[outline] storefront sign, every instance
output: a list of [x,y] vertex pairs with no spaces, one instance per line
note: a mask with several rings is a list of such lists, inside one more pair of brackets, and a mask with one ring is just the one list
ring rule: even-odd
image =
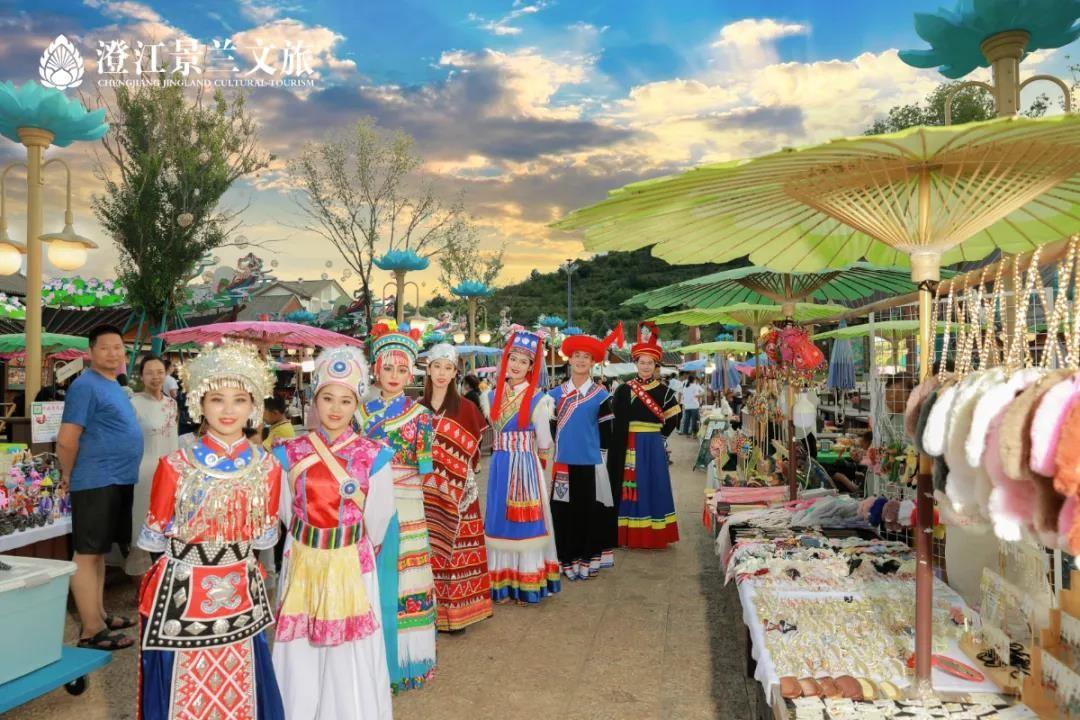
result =
[[56,368],[54,373],[57,384],[65,381],[70,377],[78,373],[84,368],[85,364],[83,358],[78,358]]
[[64,402],[55,401],[53,402],[35,402],[31,404],[31,440],[33,444],[46,443],[52,443],[56,441],[61,423],[64,407]]

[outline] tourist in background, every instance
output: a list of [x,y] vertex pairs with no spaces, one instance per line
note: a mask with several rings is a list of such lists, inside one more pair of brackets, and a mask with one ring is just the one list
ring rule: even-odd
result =
[[138,479],[143,450],[143,436],[132,404],[117,380],[127,358],[121,331],[113,325],[99,325],[89,332],[90,371],[80,374],[68,391],[57,441],[57,452],[62,472],[62,489],[70,488],[72,512],[72,540],[76,569],[71,581],[71,589],[82,626],[78,646],[112,651],[130,647],[134,640],[115,631],[134,626],[135,619],[108,614],[104,608],[105,558],[115,543],[126,553],[131,541],[133,492]]
[[268,427],[263,444],[265,449],[271,449],[275,440],[286,440],[296,436],[295,430],[291,421],[285,414],[286,406],[283,398],[275,395],[266,399],[264,408],[263,421]]
[[[139,469],[139,479],[134,490],[131,516],[133,529],[140,529],[146,517],[149,504],[151,486],[159,458],[175,451],[178,447],[178,408],[175,400],[163,391],[167,376],[165,362],[154,354],[142,357],[139,366],[139,371],[143,389],[132,397],[131,401],[143,438],[143,451]],[[150,568],[151,559],[147,551],[133,545],[125,562],[125,570],[130,575],[142,575]]]
[[465,388],[464,397],[475,404],[478,410],[482,409],[481,397],[482,393],[480,380],[474,374],[469,374],[464,377],[463,382]]
[[700,416],[701,401],[705,393],[704,389],[698,382],[696,376],[691,375],[681,391],[682,418],[681,423],[681,435],[695,436],[698,432]]

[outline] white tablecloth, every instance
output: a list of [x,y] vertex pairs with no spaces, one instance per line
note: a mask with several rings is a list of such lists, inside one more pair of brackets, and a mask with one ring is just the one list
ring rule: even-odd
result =
[[0,553],[71,533],[71,516],[62,516],[51,524],[35,528],[31,528],[6,535],[0,536]]
[[[753,580],[746,580],[737,587],[743,614],[743,620],[749,630],[752,656],[757,663],[754,678],[764,687],[766,700],[772,705],[780,679],[767,648],[764,629],[758,617],[754,600]],[[942,672],[935,668],[932,672],[932,684],[935,691],[946,693],[997,693],[1001,691],[988,678],[981,683],[969,682]],[[803,592],[784,592],[786,597],[819,598],[854,596],[858,598],[859,593],[843,592]],[[944,655],[971,665],[970,661],[954,640]],[[911,683],[907,677],[888,679],[899,688],[903,688]],[[935,594],[950,590],[941,583],[935,583]],[[956,604],[963,605],[963,600],[953,592]]]

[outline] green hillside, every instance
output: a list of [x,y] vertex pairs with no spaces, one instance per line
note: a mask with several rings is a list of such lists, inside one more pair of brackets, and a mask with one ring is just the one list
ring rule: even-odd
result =
[[[573,276],[573,324],[588,333],[599,334],[610,328],[619,320],[623,320],[629,335],[637,322],[653,312],[620,305],[625,300],[640,292],[743,264],[720,265],[716,264],[671,265],[650,255],[648,248],[632,252],[614,252],[581,261]],[[499,310],[509,306],[512,321],[531,326],[541,314],[554,314],[567,319],[567,282],[565,273],[559,271],[543,273],[534,270],[530,277],[518,283],[499,288],[486,302],[490,316],[489,328],[497,325]],[[427,314],[436,314],[449,306],[457,307],[456,298],[436,297],[425,307]],[[663,337],[672,339],[685,335],[685,328],[669,327]]]

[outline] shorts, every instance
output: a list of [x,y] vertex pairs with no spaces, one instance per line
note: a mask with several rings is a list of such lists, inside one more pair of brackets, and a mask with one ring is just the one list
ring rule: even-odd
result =
[[122,552],[127,552],[131,542],[131,519],[134,485],[124,484],[71,492],[72,518],[72,540],[75,553],[90,555],[104,555],[109,553],[114,543],[120,545]]

